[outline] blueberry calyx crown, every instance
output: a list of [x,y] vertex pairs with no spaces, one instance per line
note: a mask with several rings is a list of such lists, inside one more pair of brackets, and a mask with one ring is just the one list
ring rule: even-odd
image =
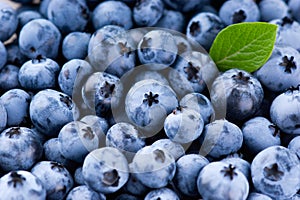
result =
[[23,182],[26,181],[26,178],[14,171],[10,173],[11,180],[9,181],[8,182],[9,187],[11,185],[13,185],[14,189],[15,187],[16,189],[17,185],[23,185]]
[[250,78],[249,76],[245,76],[243,72],[239,71],[238,73],[232,76],[232,77],[237,83],[245,85],[249,83],[253,83],[250,81],[249,82]]
[[120,49],[121,52],[119,52],[123,55],[127,56],[128,57],[131,51],[131,48],[129,47],[127,47],[127,42],[124,43],[120,42],[119,41],[118,45]]
[[93,131],[91,127],[87,127],[83,129],[81,129],[84,133],[83,137],[89,139],[90,140],[94,138],[94,136]]
[[111,84],[106,81],[105,81],[104,85],[100,88],[100,95],[104,97],[105,98],[109,98],[112,94],[115,88],[115,84]]
[[113,169],[113,170],[105,172],[104,172],[102,181],[105,185],[110,186],[118,186],[120,177],[119,177],[118,173],[116,169]]
[[286,91],[287,92],[299,91],[300,85],[300,84],[296,86],[297,87],[293,86],[289,87]]
[[235,12],[232,17],[232,22],[234,23],[238,23],[243,22],[246,18],[245,12],[242,10],[238,10],[240,11]]
[[285,16],[282,20],[281,26],[285,26],[287,24],[292,24],[294,22],[293,19],[289,18],[290,17]]
[[265,177],[270,180],[273,181],[277,181],[281,180],[284,174],[284,172],[280,171],[277,163],[272,164],[270,167],[265,167],[263,171]]
[[84,6],[80,5],[81,13],[81,14],[84,19],[88,19],[89,18],[89,14],[88,11]]
[[70,97],[68,96],[64,96],[66,95],[59,94],[60,98],[60,101],[66,104],[66,105],[71,111],[73,103]]
[[292,69],[296,69],[297,68],[296,64],[294,60],[294,56],[292,56],[289,58],[286,56],[285,55],[282,59],[282,62],[278,65],[285,67],[285,68],[284,72],[288,73],[292,73]]
[[177,114],[177,111],[181,111],[180,112],[184,109],[182,108],[188,108],[186,106],[182,106],[180,105],[175,108],[177,109],[174,109],[172,113],[175,114]]
[[273,135],[274,137],[280,134],[280,130],[279,127],[274,124],[270,124],[268,127],[271,129],[273,129]]
[[153,152],[155,156],[155,158],[154,158],[157,162],[164,163],[166,158],[164,152],[162,150],[158,149],[155,149],[157,150],[153,150],[155,151]]
[[21,134],[21,132],[20,127],[15,127],[11,128],[7,133],[6,131],[5,136],[8,136],[9,138],[13,138],[13,136],[16,136]]
[[46,61],[46,58],[44,56],[40,55],[39,55],[37,56],[35,57],[37,58],[32,59],[32,63],[35,64],[41,63]]
[[62,164],[55,162],[51,161],[53,162],[50,162],[51,167],[49,167],[53,170],[57,170],[56,171],[60,172],[64,171],[64,166]]
[[148,93],[150,94],[144,94],[144,98],[146,99],[143,100],[143,103],[147,104],[150,108],[155,102],[155,104],[159,103],[158,97],[160,96],[158,94],[154,94],[151,92]]
[[143,38],[141,45],[141,51],[144,55],[145,59],[149,60],[153,58],[154,56],[154,54],[149,47],[151,46],[151,43],[152,39],[150,38]]
[[229,177],[231,181],[232,180],[233,180],[234,177],[238,175],[235,170],[237,168],[231,164],[230,163],[228,167],[223,167],[225,168],[221,170],[221,173],[224,173],[224,177]]
[[194,79],[195,80],[199,80],[198,73],[200,69],[200,67],[199,66],[195,66],[190,62],[188,62],[188,66],[184,67],[184,71],[187,75],[187,79],[190,81]]
[[201,30],[199,22],[193,22],[190,27],[190,33],[192,36],[196,36]]

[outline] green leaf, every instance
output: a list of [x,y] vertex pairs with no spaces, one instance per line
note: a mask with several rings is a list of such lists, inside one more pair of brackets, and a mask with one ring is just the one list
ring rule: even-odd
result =
[[268,60],[272,53],[276,39],[277,25],[267,23],[263,22],[245,22],[231,25],[222,30],[216,37],[210,50],[210,55],[216,64],[220,71],[225,71],[234,68],[238,68],[249,72],[253,72],[259,68]]

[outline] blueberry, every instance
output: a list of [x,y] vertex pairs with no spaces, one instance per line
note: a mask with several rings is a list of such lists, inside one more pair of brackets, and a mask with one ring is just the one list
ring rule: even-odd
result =
[[173,180],[176,187],[181,192],[185,195],[191,197],[199,197],[199,195],[197,187],[197,179],[200,172],[209,162],[206,158],[200,155],[196,154],[189,154],[183,156],[177,160],[176,165],[176,172]]
[[259,193],[254,192],[250,192],[252,193],[249,193],[247,200],[272,200],[269,196]]
[[97,136],[99,140],[99,147],[104,147],[106,142],[106,135],[109,128],[109,126],[107,120],[103,118],[99,117],[95,115],[86,115],[88,116],[84,116],[80,121],[87,124],[88,125],[93,129],[93,131]]
[[183,107],[197,111],[201,115],[204,122],[204,124],[206,124],[210,122],[210,121],[214,116],[214,109],[209,99],[204,95],[200,93],[191,93],[186,95],[180,100],[179,104]]
[[300,139],[300,136],[298,136],[294,138],[289,142],[288,147],[288,148],[296,153],[300,160],[300,141],[299,143]]
[[51,21],[44,19],[36,19],[31,21],[24,25],[20,32],[19,37],[19,44],[21,52],[25,55],[30,58],[36,58],[39,54],[48,58],[56,58],[58,54],[59,47],[61,38],[61,34],[55,25]]
[[210,90],[212,104],[213,104],[215,109],[222,114],[221,112],[226,112],[226,119],[232,122],[238,122],[243,121],[253,116],[255,112],[259,109],[263,100],[264,94],[263,88],[258,80],[251,74],[243,70],[237,69],[231,69],[226,71],[215,79],[211,87],[211,92]]
[[261,20],[264,21],[270,21],[276,19],[280,19],[286,16],[289,16],[289,9],[286,3],[282,0],[261,0],[258,5],[261,15]]
[[51,138],[45,142],[43,146],[44,154],[45,158],[49,161],[53,161],[59,163],[63,165],[68,169],[73,169],[76,164],[76,163],[71,160],[68,159],[61,154],[61,146],[58,138]]
[[8,54],[6,48],[2,42],[0,40],[0,70],[4,67],[7,61]]
[[87,154],[91,151],[98,148],[99,146],[99,139],[90,126],[80,121],[72,121],[65,125],[60,131],[58,137],[60,145],[60,150],[63,156],[69,159],[79,163],[82,163]]
[[82,172],[82,167],[79,167],[75,170],[74,175],[74,181],[76,184],[77,185],[85,185],[84,178]]
[[65,63],[59,73],[58,78],[58,83],[61,90],[66,94],[70,96],[72,96],[74,87],[76,88],[78,85],[82,85],[88,75],[92,74],[93,70],[91,66],[87,61],[79,59],[72,59]]
[[293,87],[288,90],[285,92],[277,96],[273,101],[271,105],[270,112],[271,121],[276,125],[284,132],[290,134],[300,134],[300,123],[299,112],[298,114],[300,103],[298,99],[300,95],[299,89],[298,85],[297,87]]
[[121,194],[117,196],[114,200],[141,200],[141,198],[134,196],[130,194]]
[[168,188],[158,188],[160,189],[153,190],[148,193],[145,197],[145,200],[152,200],[156,199],[163,200],[178,200],[180,199],[176,193],[170,189]]
[[154,70],[158,70],[166,68],[174,62],[176,58],[178,50],[177,47],[175,40],[172,34],[167,31],[161,30],[155,30],[148,32],[143,38],[138,45],[138,56],[141,63],[145,64],[149,64],[153,63],[157,65],[151,65],[150,69]]
[[86,104],[91,110],[96,111],[96,115],[99,117],[108,117],[111,113],[111,108],[117,107],[119,105],[120,97],[122,94],[123,87],[120,79],[113,75],[103,72],[96,72],[90,76],[84,85],[82,89],[82,93],[83,99]]
[[6,200],[23,199],[28,199],[26,198],[37,200],[45,200],[46,198],[46,190],[42,183],[36,176],[29,172],[27,171],[20,170],[16,171],[12,171],[0,178],[0,199]]
[[40,179],[44,186],[46,190],[47,195],[47,199],[51,200],[62,199],[63,199],[72,188],[74,184],[73,179],[69,171],[62,165],[56,162],[50,161],[43,161],[36,163],[31,170],[32,175],[33,174]]
[[82,31],[85,29],[89,19],[90,12],[85,0],[63,0],[65,1],[57,0],[51,0],[48,5],[47,10],[47,16],[49,20],[53,22],[61,31],[64,35],[65,34],[76,31]]
[[295,86],[300,83],[300,56],[299,52],[295,49],[291,47],[287,46],[275,46],[272,54],[268,61],[260,68],[255,72],[255,75],[262,84],[271,91],[278,92],[282,92],[292,86]]
[[1,99],[0,97],[0,133],[4,128],[5,130],[5,128],[7,124],[7,112],[2,100]]
[[155,25],[157,27],[159,27],[174,30],[179,32],[183,32],[184,29],[186,25],[185,18],[185,16],[181,13],[177,11],[169,10],[164,9],[163,15],[160,19]]
[[80,32],[71,32],[63,39],[62,48],[62,53],[64,57],[68,60],[75,59],[85,59],[87,55],[88,50],[88,46],[90,39],[91,35],[90,33]]
[[130,35],[126,32],[124,28],[114,25],[107,25],[102,28],[97,30],[92,36],[89,43],[88,50],[88,58],[91,65],[98,71],[105,71],[116,76],[120,77],[135,66],[135,59],[136,57],[134,52],[135,48],[134,43]]
[[36,59],[33,59],[24,63],[21,67],[18,76],[19,81],[21,86],[27,90],[30,90],[37,91],[50,88],[54,88],[56,86],[57,82],[56,80],[59,73],[60,68],[58,64],[53,60],[51,59],[38,56]]
[[300,13],[298,12],[300,7],[300,2],[296,0],[289,0],[288,2],[288,6],[294,18],[299,22],[300,22]]
[[39,11],[39,12],[43,17],[47,18],[47,12],[48,6],[51,0],[42,0],[40,3],[38,11]]
[[78,186],[73,188],[69,193],[66,198],[66,200],[106,200],[106,198],[104,194],[101,194],[94,191],[85,185],[81,185],[83,186]]
[[251,166],[249,162],[241,158],[237,157],[228,157],[221,160],[221,161],[228,164],[232,164],[234,166],[244,174],[244,175],[247,179],[249,182],[251,179],[251,170],[250,168]]
[[1,2],[0,5],[0,25],[1,23],[0,30],[0,41],[4,42],[5,41],[9,39],[15,32],[17,28],[18,24],[18,20],[17,17],[16,12],[9,4],[5,2]]
[[65,94],[51,89],[47,89],[39,92],[33,97],[29,107],[29,111],[31,120],[33,124],[39,131],[47,136],[53,137],[57,136],[60,130],[64,125],[73,120],[77,118],[76,106],[73,102],[71,98]]
[[118,149],[111,147],[104,147],[93,151],[88,154],[85,159],[83,164],[82,171],[85,182],[90,188],[98,192],[106,194],[113,193],[120,189],[127,181],[129,176],[129,170],[127,161],[125,157]]
[[18,66],[20,66],[28,60],[26,56],[25,55],[21,53],[19,45],[18,46],[17,42],[13,42],[13,43],[8,44],[5,46],[7,51],[7,63],[12,64]]
[[205,3],[205,0],[192,0],[194,1],[186,0],[164,0],[164,3],[171,7],[173,9],[182,12],[188,13],[195,10],[202,8]]
[[256,117],[249,120],[244,124],[242,128],[243,136],[244,147],[249,154],[254,155],[267,148],[268,147],[281,144],[280,137],[279,132],[280,134],[280,131],[278,127],[277,127],[273,124],[267,119],[263,117]]
[[219,119],[221,120],[216,120],[206,125],[202,134],[204,139],[200,152],[203,155],[208,155],[214,158],[219,158],[236,152],[241,148],[243,140],[243,136],[242,132],[238,126],[224,119]]
[[296,154],[292,151],[284,147],[280,146],[272,146],[265,149],[258,154],[256,156],[253,160],[251,166],[252,181],[254,186],[257,191],[267,195],[275,199],[287,199],[291,197],[296,194],[300,187],[300,162]]
[[20,87],[19,80],[18,82],[19,67],[16,67],[18,66],[7,64],[9,65],[4,66],[0,71],[0,90],[7,91],[11,89],[18,88]]
[[162,148],[166,150],[167,152],[173,156],[175,160],[177,160],[185,154],[185,150],[181,144],[173,142],[169,139],[158,139],[160,140],[156,140],[151,146],[155,148]]
[[164,130],[169,139],[173,141],[174,142],[181,143],[185,144],[193,141],[198,138],[201,134],[203,130],[204,126],[204,124],[201,114],[191,109],[186,108],[181,106],[179,106],[170,114],[167,116],[164,122]]
[[259,9],[257,5],[254,1],[250,0],[229,0],[224,3],[221,7],[219,11],[219,15],[223,22],[227,25],[244,22],[252,22],[259,21],[260,17],[260,13]]
[[298,50],[299,52],[300,48],[300,41],[298,37],[298,34],[300,30],[300,23],[288,17],[285,17],[281,19],[276,19],[269,22],[272,24],[273,24],[277,25],[278,29],[277,27],[276,44],[279,45],[286,45],[294,48]]
[[140,81],[133,85],[129,91],[126,96],[125,103],[125,108],[128,118],[136,125],[141,128],[145,131],[153,133],[161,129],[164,120],[167,116],[170,113],[176,108],[178,104],[177,100],[176,95],[170,87],[152,79]]
[[169,78],[170,84],[174,89],[178,95],[182,97],[189,93],[196,92],[198,93],[203,92],[207,85],[209,85],[215,78],[219,72],[218,72],[215,64],[207,54],[202,53],[198,51],[187,51],[189,52],[182,53],[173,66],[174,70],[170,70],[169,74]]
[[94,27],[96,30],[101,28],[106,25],[116,25],[122,27],[127,30],[131,28],[132,28],[133,24],[132,19],[132,12],[130,8],[124,3],[120,1],[106,1],[101,3],[94,9],[93,14],[92,20]]
[[4,130],[0,135],[0,157],[1,163],[0,161],[0,166],[4,171],[19,170],[28,170],[41,158],[42,154],[42,145],[41,143],[34,134],[31,129],[23,127],[12,127]]
[[224,27],[224,25],[221,19],[216,15],[212,13],[207,12],[203,12],[196,15],[192,18],[190,20],[188,24],[186,32],[189,39],[197,41],[201,45],[207,50],[210,48],[214,40],[217,35]]
[[135,22],[138,26],[154,26],[162,16],[163,15],[164,7],[164,3],[161,1],[163,0],[137,0],[135,5],[133,9],[133,18]]
[[24,25],[30,21],[35,19],[39,19],[43,18],[41,14],[39,12],[35,11],[27,10],[29,11],[24,11],[19,13],[17,16],[19,22],[18,24],[18,28],[21,29]]
[[246,178],[241,171],[240,171],[233,165],[222,162],[212,162],[204,167],[201,171],[199,175],[197,180],[197,184],[198,190],[201,195],[203,199],[226,200],[246,200],[249,190],[249,184]]
[[170,180],[172,180],[175,174],[176,169],[176,165],[173,156],[164,149],[151,146],[146,146],[137,152],[134,157],[132,163],[132,173],[135,173],[136,178],[143,184],[148,187],[153,188],[159,188],[167,186]]
[[31,98],[29,94],[23,90],[19,89],[11,89],[5,93],[0,97],[7,112],[7,125],[10,126],[17,126],[22,124],[23,123],[28,122],[29,114],[29,105]]
[[138,132],[138,130],[132,125],[128,123],[122,122],[113,125],[108,131],[106,135],[106,146],[108,146],[116,148],[122,151],[124,151],[124,155],[128,155],[126,154],[132,155],[132,153],[135,153],[146,145],[142,134]]

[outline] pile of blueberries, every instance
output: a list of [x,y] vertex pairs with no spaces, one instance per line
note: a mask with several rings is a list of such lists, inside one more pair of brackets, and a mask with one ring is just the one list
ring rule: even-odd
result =
[[[300,0],[106,0],[13,0],[19,6],[12,9],[10,2],[0,2],[0,200],[106,200],[197,200],[300,200]],[[263,66],[252,73],[236,68],[221,73],[207,53],[218,33],[231,24],[256,21],[268,22],[278,26],[275,46],[271,56]]]

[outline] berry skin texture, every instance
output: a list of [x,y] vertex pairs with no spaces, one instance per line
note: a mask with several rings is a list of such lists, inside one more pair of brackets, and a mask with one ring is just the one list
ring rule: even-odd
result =
[[249,185],[247,180],[243,173],[237,169],[233,165],[220,162],[211,162],[202,169],[198,177],[197,184],[198,190],[201,195],[203,199],[226,200],[246,200],[249,192]]
[[226,113],[226,119],[232,122],[240,122],[245,120],[251,117],[260,107],[264,97],[264,92],[262,87],[260,83],[254,76],[243,70],[237,69],[231,69],[226,71],[215,79],[212,85],[211,92],[211,101],[214,107],[219,113],[215,114],[222,114],[222,112]]
[[104,194],[98,193],[94,191],[87,186],[86,185],[82,185],[80,186],[74,187],[69,193],[66,198],[66,200],[106,200],[106,198]]
[[131,28],[132,28],[133,24],[132,19],[132,12],[130,8],[124,3],[119,1],[106,1],[101,3],[97,6],[93,12],[92,20],[94,28],[97,30],[105,26],[106,25],[116,25],[122,27],[127,30]]
[[173,156],[175,160],[177,160],[184,155],[185,155],[185,150],[181,144],[173,142],[169,139],[160,139],[153,142],[151,146],[155,148],[162,148],[164,149]]
[[83,176],[86,184],[88,186],[95,191],[99,193],[108,194],[113,193],[120,189],[127,181],[129,177],[129,169],[127,161],[125,157],[118,149],[111,147],[104,147],[95,150],[89,153],[85,158],[82,169]]
[[0,97],[7,112],[7,125],[10,126],[16,126],[20,125],[28,120],[29,114],[29,105],[31,98],[29,94],[23,90],[19,89],[11,89],[5,93]]
[[160,19],[155,25],[157,27],[159,27],[174,30],[179,32],[183,32],[184,29],[186,25],[185,18],[183,14],[179,12],[171,10],[166,10],[165,8],[163,15]]
[[219,15],[223,22],[227,25],[244,22],[252,22],[259,21],[260,17],[260,13],[259,9],[257,5],[254,1],[250,0],[229,0],[224,3],[220,9],[219,14]]
[[137,152],[134,157],[132,163],[132,173],[135,173],[135,176],[141,183],[150,188],[156,188],[156,189],[167,186],[170,180],[172,180],[175,174],[176,168],[175,160],[172,155],[168,153],[165,149],[151,146],[146,146]]
[[149,68],[153,70],[158,70],[163,69],[174,63],[178,51],[176,43],[174,38],[172,34],[166,31],[162,30],[154,30],[149,32],[143,37],[143,38],[138,45],[138,55],[139,59],[142,64],[157,64],[155,65],[150,65]]
[[0,70],[4,67],[7,62],[8,53],[7,52],[6,48],[2,42],[0,40]]
[[269,196],[259,193],[254,192],[250,192],[252,193],[249,193],[247,200],[272,200]]
[[267,119],[263,117],[256,117],[249,120],[244,124],[242,128],[243,136],[244,147],[249,154],[250,155],[255,155],[261,151],[271,146],[278,145],[282,144],[281,143],[280,138],[280,132],[278,127],[277,127],[273,124]]
[[219,32],[220,31],[224,28],[224,25],[220,18],[216,15],[212,13],[206,12],[202,12],[193,17],[189,22],[187,28],[186,32],[187,34],[187,38],[196,41],[200,44],[207,50],[210,48],[215,38]]
[[17,171],[12,171],[6,174],[0,178],[0,199],[3,200],[23,199],[40,200],[45,200],[46,198],[46,190],[44,186],[40,180],[34,175],[27,171],[19,170]]
[[60,43],[61,39],[61,34],[58,29],[51,21],[44,19],[36,19],[29,22],[21,29],[19,37],[19,44],[21,52],[28,57],[33,59],[40,55],[49,58],[53,59],[57,57]]
[[284,132],[290,134],[300,134],[300,125],[299,127],[300,121],[299,113],[300,105],[300,101],[298,100],[300,96],[300,92],[298,87],[294,88],[291,88],[287,91],[277,96],[273,101],[271,105],[270,112],[271,121],[276,125]]
[[135,5],[133,9],[133,18],[135,22],[138,26],[154,26],[162,16],[163,15],[164,7],[164,3],[161,1],[163,0],[138,0]]
[[271,91],[278,92],[282,92],[290,87],[295,86],[300,83],[300,56],[299,52],[295,49],[289,46],[278,46],[276,45],[271,56],[267,62],[260,68],[256,71],[254,75],[265,87]]
[[78,31],[83,31],[85,28],[88,22],[90,13],[85,1],[83,0],[63,0],[65,1],[57,0],[51,0],[48,5],[47,10],[47,16],[50,21],[58,27],[63,34],[67,34],[71,32]]
[[179,106],[179,107],[175,109],[172,113],[167,116],[164,122],[164,130],[169,139],[174,142],[181,143],[188,143],[193,141],[198,138],[201,134],[204,127],[204,123],[201,115],[197,112],[196,111]]
[[18,24],[18,21],[16,12],[8,3],[4,2],[0,2],[0,25],[1,23],[0,30],[0,41],[4,42],[5,41],[9,39],[15,32],[17,28]]
[[203,132],[201,136],[205,139],[204,140],[200,151],[201,155],[208,155],[214,158],[219,158],[236,152],[241,148],[243,141],[243,136],[242,132],[238,126],[224,119],[220,120],[216,120],[206,125]]
[[286,3],[282,0],[263,0],[258,4],[261,15],[261,20],[264,21],[268,21],[266,22],[276,19],[280,19],[286,16],[289,16],[289,9]]
[[288,2],[288,6],[291,11],[292,14],[297,21],[300,22],[300,12],[299,14],[300,5],[299,1],[295,0],[291,0]]
[[53,60],[48,58],[39,57],[39,56],[35,59],[33,59],[24,63],[21,67],[18,75],[18,79],[22,87],[27,90],[37,91],[45,89],[53,88],[56,86],[57,82],[56,80],[60,70],[60,66]]
[[0,135],[0,166],[3,171],[7,172],[13,170],[29,170],[41,157],[43,148],[41,143],[37,137],[36,137],[31,129],[23,127],[11,127],[4,130]]
[[33,97],[29,107],[29,111],[31,120],[34,126],[42,133],[47,136],[53,137],[57,136],[60,130],[64,125],[73,120],[77,118],[78,113],[77,112],[77,108],[70,97],[63,93],[51,89],[47,89],[39,92]]
[[91,36],[91,34],[90,33],[80,32],[71,32],[63,39],[62,46],[62,53],[64,57],[68,60],[75,59],[85,59],[87,55],[88,50],[88,46]]
[[7,91],[11,89],[17,88],[21,87],[20,86],[18,79],[19,67],[18,67],[14,65],[9,64],[5,66],[0,70],[0,90]]
[[190,154],[183,156],[177,160],[176,165],[176,172],[173,181],[179,191],[186,195],[190,197],[199,197],[199,195],[197,187],[197,179],[200,172],[209,162],[206,158],[200,155],[196,154]]
[[299,158],[300,158],[300,136],[298,136],[294,138],[289,142],[288,147],[288,148],[296,153]]
[[47,195],[47,199],[52,200],[60,199],[64,199],[69,191],[72,189],[74,184],[73,179],[69,171],[62,165],[56,162],[50,161],[42,161],[37,163],[36,163],[31,170],[32,175],[33,174],[40,179],[44,186],[46,190]]
[[172,190],[168,188],[161,188],[159,189],[153,190],[151,191],[146,195],[144,200],[152,200],[156,199],[165,200],[178,200],[180,199],[176,193]]
[[186,0],[164,0],[164,3],[172,8],[172,9],[183,12],[188,13],[192,11],[201,9],[206,2],[204,1],[206,0],[192,0],[194,1]]
[[253,184],[256,190],[259,192],[267,195],[274,199],[288,199],[295,195],[300,188],[300,162],[296,154],[292,151],[282,146],[272,146],[260,152],[253,160],[251,166],[251,171]]
[[5,128],[7,124],[7,113],[6,108],[5,108],[3,103],[0,97],[0,133],[4,128],[5,130]]

